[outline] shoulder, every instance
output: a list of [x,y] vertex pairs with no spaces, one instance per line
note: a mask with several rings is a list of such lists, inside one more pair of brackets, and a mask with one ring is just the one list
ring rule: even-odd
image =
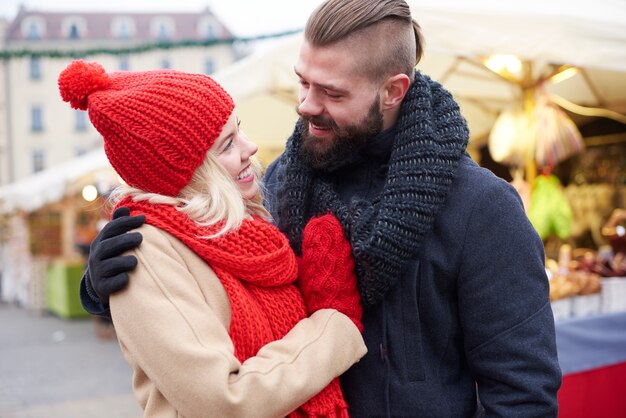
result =
[[468,192],[473,191],[477,193],[482,193],[489,190],[496,189],[502,190],[512,188],[506,181],[498,177],[489,170],[480,166],[467,155],[464,155],[461,159],[457,171],[457,175],[455,179],[456,186],[464,189],[468,189]]
[[451,188],[447,203],[454,208],[458,206],[465,209],[476,205],[479,207],[483,204],[490,206],[497,204],[505,205],[508,207],[523,211],[523,206],[518,193],[509,183],[493,174],[490,170],[481,167],[467,155],[464,155],[460,161],[456,176]]
[[168,254],[172,255],[184,253],[193,252],[174,236],[163,230],[152,225],[146,223],[135,231],[138,232],[143,236],[143,240],[140,246],[133,251],[141,254],[148,255],[156,253]]
[[515,229],[519,235],[523,230],[526,237],[533,236],[532,240],[534,243],[534,230],[528,219],[521,199],[518,193],[509,183],[495,175],[487,169],[481,167],[468,156],[464,156],[458,167],[456,177],[444,204],[435,222],[435,232],[442,235],[448,239],[455,237],[476,237],[478,233],[482,237],[488,230],[495,234],[508,234]]
[[167,261],[177,263],[183,264],[186,269],[192,273],[199,271],[205,274],[207,270],[211,272],[211,276],[215,275],[209,265],[197,254],[184,243],[171,234],[159,228],[149,224],[143,224],[137,231],[143,235],[143,240],[141,244],[135,251],[140,252],[140,256],[150,264],[161,265]]
[[140,246],[130,252],[137,257],[140,269],[152,272],[152,274],[161,278],[160,280],[169,281],[166,275],[162,274],[166,269],[171,272],[178,271],[179,273],[171,277],[183,275],[195,278],[195,281],[205,281],[210,277],[217,277],[210,266],[198,255],[180,240],[169,233],[163,230],[149,224],[144,224],[137,231],[142,234],[143,240]]
[[157,304],[160,297],[177,305],[182,312],[186,306],[197,302],[202,305],[208,305],[220,319],[222,323],[226,324],[230,323],[230,305],[226,292],[217,275],[208,263],[177,238],[165,231],[149,224],[145,224],[136,230],[142,234],[143,240],[139,247],[129,252],[137,258],[138,265],[131,273],[128,290],[130,289],[128,305],[132,310],[137,299],[152,299]]
[[527,216],[520,196],[513,186],[490,171],[479,166],[468,157],[460,166],[458,175],[443,211],[446,215],[439,220],[441,229],[455,231],[462,237],[465,250],[477,255],[486,248],[490,248],[488,252],[493,253],[498,246],[512,253],[507,257],[523,256],[529,261],[532,256],[543,264],[543,244]]
[[175,237],[159,228],[145,222],[141,227],[136,230],[136,231],[141,233],[145,240],[147,239],[151,241],[159,242],[161,241],[165,242],[177,239]]

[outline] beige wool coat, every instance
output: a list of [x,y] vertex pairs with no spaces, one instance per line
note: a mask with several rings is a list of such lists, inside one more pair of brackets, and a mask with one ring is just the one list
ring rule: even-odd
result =
[[230,304],[226,292],[216,275],[205,262],[181,242],[168,233],[149,225],[144,225],[138,230],[143,236],[143,243],[130,253],[138,258],[138,266],[131,274],[127,289],[110,296],[111,313],[122,352],[134,371],[133,386],[135,395],[148,417],[162,418],[187,417],[283,417],[305,402],[360,359],[367,352],[361,334],[351,320],[336,310],[323,309],[302,320],[282,339],[266,345],[256,355],[242,363],[237,360],[228,332],[231,316]]

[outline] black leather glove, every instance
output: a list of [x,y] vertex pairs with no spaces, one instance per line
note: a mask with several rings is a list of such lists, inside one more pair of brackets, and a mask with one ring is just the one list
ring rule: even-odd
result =
[[133,270],[137,264],[137,260],[133,255],[121,256],[126,251],[138,247],[142,240],[142,235],[137,232],[127,232],[141,226],[145,221],[145,215],[130,216],[130,210],[125,207],[119,207],[113,214],[112,219],[100,232],[91,244],[87,270],[84,276],[85,288],[90,298],[95,302],[107,305],[110,295],[126,287],[129,281],[128,272]]

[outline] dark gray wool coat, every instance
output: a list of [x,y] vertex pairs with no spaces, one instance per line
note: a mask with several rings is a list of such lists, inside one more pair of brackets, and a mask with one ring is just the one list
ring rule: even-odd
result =
[[[367,355],[341,378],[351,417],[472,417],[476,409],[476,383],[487,417],[557,417],[557,393],[561,380],[556,351],[554,323],[548,296],[549,290],[544,268],[543,244],[524,214],[521,201],[512,187],[477,165],[466,156],[461,161],[446,203],[437,217],[433,229],[425,239],[422,251],[381,303],[364,311],[364,336],[368,350]],[[366,197],[381,187],[380,165],[363,163],[341,174],[342,194]],[[275,192],[280,159],[267,169],[266,184],[269,202]]]
[[[562,380],[556,352],[554,321],[550,305],[548,281],[545,273],[543,244],[525,215],[520,198],[510,185],[474,163],[467,154],[461,153],[442,203],[433,213],[431,224],[422,237],[419,249],[390,286],[364,308],[364,338],[368,348],[368,354],[342,377],[342,386],[353,417],[557,417],[557,392]],[[375,205],[384,191],[398,128],[394,127],[369,140],[368,146],[346,165],[325,173],[310,173],[325,180],[348,208],[355,198]],[[277,224],[289,227],[290,219],[281,219],[281,201],[290,185],[287,167],[291,162],[288,150],[269,167],[265,175],[266,204]],[[294,205],[310,203],[310,195],[297,193]],[[304,220],[317,213],[314,209],[304,209]],[[410,111],[405,118],[419,113]]]

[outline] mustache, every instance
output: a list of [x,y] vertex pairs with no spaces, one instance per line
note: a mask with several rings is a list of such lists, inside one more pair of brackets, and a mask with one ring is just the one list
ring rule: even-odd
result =
[[332,129],[337,134],[340,130],[338,126],[334,120],[328,117],[320,115],[311,115],[303,114],[296,106],[296,111],[299,116],[303,122],[307,123],[311,123],[319,127]]

